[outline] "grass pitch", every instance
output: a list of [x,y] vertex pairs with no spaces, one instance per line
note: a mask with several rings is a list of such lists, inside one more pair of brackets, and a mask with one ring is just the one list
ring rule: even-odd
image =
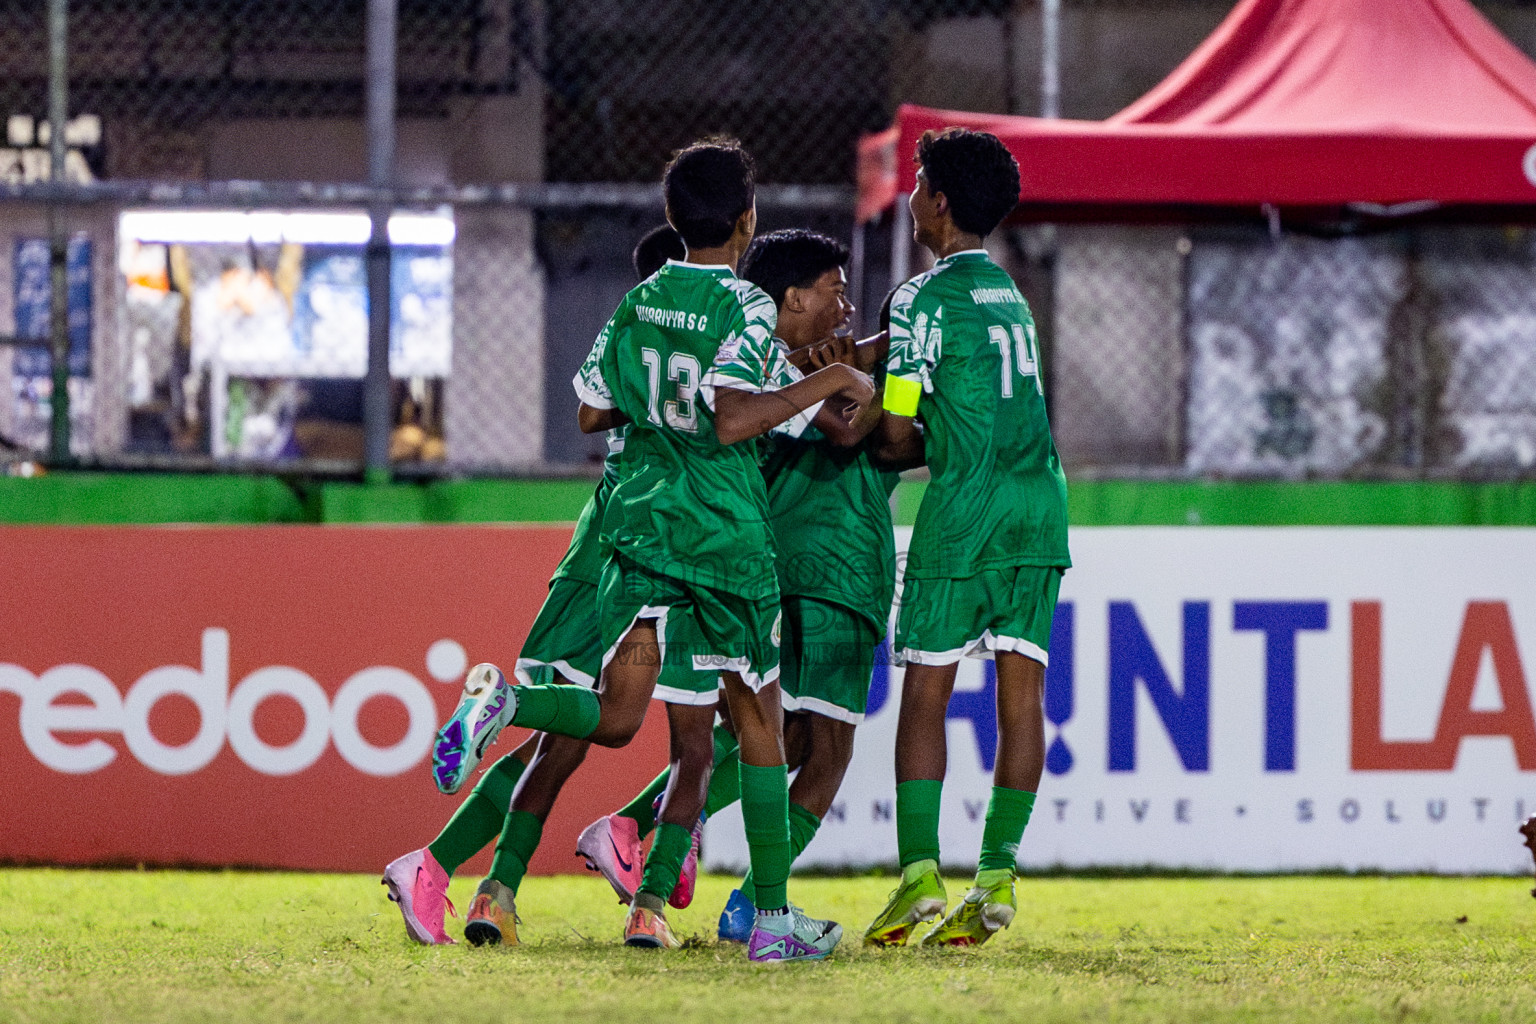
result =
[[[0,870],[0,1022],[189,1021],[527,1022],[602,1019],[613,1022],[946,1021],[1284,1021],[1299,1020],[1528,1021],[1536,1017],[1532,931],[1536,905],[1520,879],[1345,878],[1033,878],[1019,882],[1021,911],[1012,929],[978,951],[863,950],[857,938],[894,883],[886,878],[794,879],[791,894],[815,913],[843,921],[849,937],[830,962],[771,968],[751,967],[740,948],[713,943],[714,919],[734,879],[705,877],[693,908],[670,915],[678,932],[698,938],[674,954],[625,949],[619,942],[623,911],[597,876],[529,879],[520,898],[523,945],[515,949],[423,948],[407,942],[396,910],[373,877],[292,874]],[[455,903],[467,907],[474,879],[453,883]]]

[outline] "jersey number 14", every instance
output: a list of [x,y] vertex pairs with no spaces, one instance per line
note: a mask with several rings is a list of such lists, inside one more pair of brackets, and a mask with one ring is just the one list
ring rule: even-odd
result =
[[1037,392],[1043,395],[1038,369],[1036,332],[1032,323],[1028,325],[1010,324],[1005,327],[1001,325],[989,326],[989,341],[998,347],[1001,359],[1001,396],[1010,399],[1014,395],[1015,350],[1017,354],[1017,373],[1023,376],[1033,378]]

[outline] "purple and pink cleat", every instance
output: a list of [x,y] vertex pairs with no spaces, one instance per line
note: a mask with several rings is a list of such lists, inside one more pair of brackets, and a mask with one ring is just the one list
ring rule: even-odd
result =
[[798,908],[791,906],[786,911],[771,913],[758,912],[755,923],[748,940],[748,959],[755,964],[825,959],[841,941],[842,929],[836,922],[809,918]]

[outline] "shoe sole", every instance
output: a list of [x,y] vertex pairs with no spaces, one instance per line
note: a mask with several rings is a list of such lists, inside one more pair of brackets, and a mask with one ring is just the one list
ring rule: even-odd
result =
[[[507,699],[515,708],[515,696],[510,693],[511,688],[497,668],[488,664],[480,664],[471,669],[466,677],[460,702],[453,715],[435,734],[433,746],[433,776],[438,789],[446,795],[456,794],[481,761],[487,748],[499,737],[502,726],[489,727],[477,743],[473,736],[474,720],[484,711],[485,705],[480,699],[497,688],[498,679],[507,693]],[[459,761],[450,778],[444,772],[449,754],[458,754]]]
[[502,931],[490,921],[477,920],[468,922],[465,927],[465,939],[476,947],[490,944],[500,944],[502,940]]
[[777,957],[764,959],[754,959],[749,955],[748,959],[751,964],[761,967],[770,967],[792,963],[807,962],[818,962],[826,959],[831,955],[831,951],[812,954],[807,954],[784,958]]
[[917,901],[907,915],[908,920],[879,932],[865,932],[864,941],[866,945],[880,947],[890,947],[905,946],[918,925],[925,923],[941,916],[946,908],[948,902],[929,898]]
[[654,936],[646,935],[635,935],[626,937],[624,941],[625,946],[637,948],[663,948],[664,944],[662,941]]
[[985,904],[980,912],[979,918],[983,931],[978,935],[972,934],[960,935],[950,939],[935,939],[931,942],[926,936],[920,944],[925,947],[947,947],[978,946],[984,944],[993,936],[1010,925],[1016,914],[1016,908],[1003,904]]

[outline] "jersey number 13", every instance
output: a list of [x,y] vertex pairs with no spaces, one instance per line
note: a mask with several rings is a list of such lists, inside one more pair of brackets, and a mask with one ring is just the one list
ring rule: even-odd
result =
[[641,349],[641,357],[647,371],[648,385],[648,411],[651,422],[658,426],[664,424],[680,431],[695,432],[697,428],[697,394],[701,377],[700,364],[697,358],[686,352],[673,352],[667,362],[667,376],[674,386],[676,398],[662,401],[659,395],[661,387],[661,354],[654,349],[647,347]]

